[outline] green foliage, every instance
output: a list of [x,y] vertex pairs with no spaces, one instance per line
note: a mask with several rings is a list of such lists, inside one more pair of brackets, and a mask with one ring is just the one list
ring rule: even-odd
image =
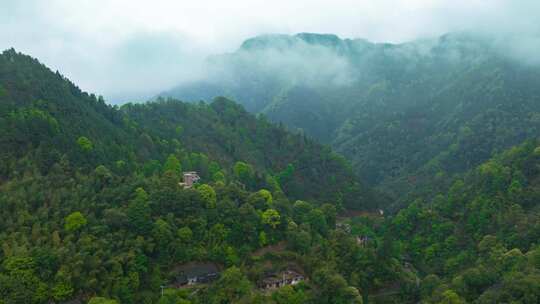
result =
[[206,204],[206,208],[215,208],[216,206],[217,198],[215,190],[214,190],[211,185],[203,184],[199,186],[198,185],[197,190]]
[[225,181],[225,176],[223,172],[219,171],[212,175],[212,180],[217,183],[219,182],[224,183]]
[[283,184],[281,185],[288,183],[293,177],[295,170],[295,168],[293,164],[288,164],[285,169],[281,172],[279,174],[277,178],[280,184]]
[[87,220],[82,213],[77,211],[72,213],[65,218],[65,222],[64,227],[65,230],[71,232],[79,230],[87,224]]
[[144,189],[139,187],[135,191],[135,196],[133,200],[129,203],[128,208],[126,213],[130,223],[131,227],[140,234],[145,235],[149,233],[152,225],[151,218],[151,210],[148,201],[149,196]]
[[233,266],[233,267],[226,269],[222,274],[219,280],[213,285],[209,303],[228,303],[235,302],[241,299],[245,296],[249,294],[251,289],[251,284],[239,268]]
[[290,286],[284,286],[272,294],[272,299],[278,304],[301,304],[307,302],[307,298],[302,290],[296,290]]
[[32,258],[24,257],[11,257],[4,260],[3,265],[5,272],[0,274],[0,298],[8,303],[43,303],[48,297],[47,285],[41,281],[36,271],[37,270],[35,262]]
[[118,304],[118,302],[114,300],[106,299],[108,298],[98,297],[94,297],[89,300],[88,304]]
[[347,281],[340,275],[332,272],[331,270],[323,268],[313,274],[313,280],[319,287],[317,293],[318,303],[349,303],[362,304],[363,300],[360,294],[356,288],[347,286]]
[[243,162],[236,162],[233,168],[233,171],[236,178],[242,182],[249,185],[253,179],[254,176],[254,172],[252,166]]
[[87,152],[92,151],[93,147],[93,146],[92,142],[86,137],[82,136],[77,139],[77,143],[79,147],[83,152]]
[[61,282],[54,285],[51,291],[52,295],[52,296],[55,300],[60,301],[70,299],[71,295],[72,295],[74,290],[70,284],[63,282]]
[[268,244],[268,239],[266,233],[263,231],[261,231],[259,235],[259,246],[262,247]]
[[280,215],[278,211],[273,209],[268,209],[262,213],[262,218],[261,216],[262,222],[263,224],[268,225],[272,228],[275,229],[280,223]]
[[163,167],[163,171],[166,172],[172,172],[175,174],[180,175],[182,171],[182,168],[180,162],[176,157],[175,155],[171,154],[167,157],[167,159]]
[[272,194],[267,190],[266,189],[262,189],[257,192],[260,196],[264,198],[265,202],[268,206],[272,206],[273,200]]
[[534,155],[536,156],[540,156],[540,147],[536,147],[534,151]]
[[[540,290],[529,289],[529,282],[535,281],[539,273],[537,266],[532,266],[526,256],[534,256],[538,230],[535,228],[540,221],[537,211],[539,205],[528,202],[538,200],[538,185],[534,181],[539,177],[538,163],[539,159],[535,156],[536,142],[526,142],[486,162],[460,179],[455,181],[446,195],[439,195],[428,204],[417,201],[399,212],[392,222],[392,231],[396,231],[406,252],[411,254],[414,264],[430,273],[422,282],[421,297],[437,303],[464,303],[468,302],[491,303],[536,300],[540,294]],[[514,291],[515,285],[509,283],[509,280],[520,280],[524,284],[519,291]]]
[[443,293],[442,300],[437,303],[444,304],[462,304],[466,302],[458,296],[455,292],[451,290],[448,290]]

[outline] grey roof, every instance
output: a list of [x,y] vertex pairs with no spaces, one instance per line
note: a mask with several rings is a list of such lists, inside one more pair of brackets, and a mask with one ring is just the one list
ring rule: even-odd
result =
[[185,264],[181,265],[176,268],[175,271],[178,275],[184,275],[188,277],[193,277],[206,275],[212,273],[216,273],[220,271],[216,264],[212,263],[202,263],[192,262]]

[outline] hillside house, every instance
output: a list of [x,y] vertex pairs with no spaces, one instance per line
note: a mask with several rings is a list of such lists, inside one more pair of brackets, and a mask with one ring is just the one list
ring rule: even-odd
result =
[[357,236],[356,239],[357,244],[363,247],[367,245],[370,240],[371,239],[367,236]]
[[184,189],[187,189],[192,187],[194,183],[197,183],[200,179],[200,178],[197,173],[198,172],[192,171],[188,171],[190,172],[183,172],[183,182],[180,182],[179,185],[184,187]]
[[174,284],[177,288],[188,285],[192,285],[211,282],[217,279],[219,276],[220,271],[216,265],[212,263],[189,263],[177,267],[175,270],[176,274]]
[[276,289],[288,285],[295,285],[299,283],[305,279],[303,275],[291,270],[287,270],[280,273],[270,275],[266,277],[258,284],[260,288],[265,289]]
[[352,230],[350,225],[346,223],[338,223],[340,222],[336,223],[336,229],[341,230],[345,232],[350,234]]

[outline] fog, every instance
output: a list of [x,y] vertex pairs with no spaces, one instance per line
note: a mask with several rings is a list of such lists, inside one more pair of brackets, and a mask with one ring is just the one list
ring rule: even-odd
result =
[[[333,33],[343,38],[364,38],[371,41],[396,43],[438,36],[449,32],[468,31],[496,37],[497,48],[503,53],[530,64],[540,64],[540,40],[539,35],[540,1],[466,0],[443,1],[413,0],[392,1],[388,0],[368,1],[339,0],[329,1],[277,1],[245,0],[216,1],[202,0],[194,1],[84,0],[80,1],[58,0],[0,0],[0,49],[14,48],[37,58],[54,70],[58,70],[85,90],[103,95],[110,103],[119,103],[131,100],[143,100],[184,81],[191,81],[219,73],[205,65],[207,56],[236,51],[244,40],[257,35],[273,33],[292,34],[302,32]],[[350,80],[350,67],[343,59],[323,48],[300,46],[292,51],[282,52],[274,50],[266,54],[264,62],[252,62],[277,75],[308,83],[328,83],[346,85]],[[256,60],[246,53],[241,60],[248,62]]]
[[[242,75],[248,79],[253,73],[259,78],[271,78],[278,82],[296,85],[318,86],[323,85],[346,85],[350,84],[354,75],[351,64],[346,57],[341,56],[335,48],[317,44],[310,44],[294,36],[284,35],[264,35],[246,41],[240,49],[232,54],[218,55],[205,62],[205,72],[202,76],[208,81],[222,82],[235,75]],[[264,46],[249,47],[249,42],[264,43]],[[340,42],[337,37],[329,35],[330,39],[335,39]],[[229,79],[234,82],[240,79]]]

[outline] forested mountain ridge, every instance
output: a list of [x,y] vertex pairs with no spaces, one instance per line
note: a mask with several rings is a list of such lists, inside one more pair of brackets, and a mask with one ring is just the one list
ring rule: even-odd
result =
[[[1,126],[4,131],[0,136],[0,142],[6,147],[0,153],[3,160],[0,169],[1,176],[5,178],[31,170],[38,169],[45,173],[65,156],[66,160],[78,167],[90,170],[101,164],[119,172],[143,172],[150,175],[155,171],[159,171],[169,155],[179,154],[201,153],[205,166],[230,166],[238,161],[245,162],[259,179],[273,183],[279,182],[285,191],[296,197],[302,193],[304,199],[315,199],[321,202],[332,202],[352,207],[356,204],[375,205],[378,198],[358,181],[345,161],[325,147],[299,135],[293,135],[261,118],[255,118],[233,102],[220,97],[210,104],[186,104],[172,99],[140,105],[128,104],[120,108],[108,106],[101,97],[85,93],[58,73],[53,73],[33,58],[9,50],[0,55],[0,96]],[[188,158],[180,160],[186,169],[194,169]]]
[[333,35],[305,34],[289,35],[266,35],[247,40],[236,52],[209,58],[209,75],[196,83],[183,84],[163,94],[194,100],[205,99],[212,95],[232,96],[252,112],[263,113],[271,120],[282,122],[293,129],[299,128],[309,135],[327,143],[351,161],[357,173],[372,185],[378,185],[399,199],[413,188],[421,189],[436,176],[448,176],[463,173],[491,157],[496,152],[506,149],[538,134],[540,126],[540,66],[526,63],[527,58],[516,59],[501,39],[465,33],[452,33],[437,38],[421,40],[401,44],[373,43],[360,39],[342,39]]
[[68,153],[72,160],[83,162],[82,155],[78,154],[79,150],[73,148],[79,136],[83,134],[87,137],[101,139],[93,144],[92,163],[103,162],[105,150],[118,156],[130,154],[125,149],[115,144],[128,136],[122,129],[122,116],[100,98],[84,93],[59,73],[54,73],[33,58],[21,54],[12,49],[3,52],[0,56],[0,125],[3,131],[0,135],[0,142],[4,148],[0,152],[1,162],[0,175],[5,178],[17,172],[22,173],[20,168],[15,167],[18,161],[28,155],[34,159],[39,170],[47,170],[52,164],[60,159],[62,153]]
[[266,174],[258,177],[264,180],[278,183],[280,188],[291,198],[313,199],[320,202],[334,202],[342,207],[371,209],[383,203],[384,199],[361,183],[355,176],[346,160],[329,149],[302,135],[292,135],[283,128],[272,125],[263,118],[256,118],[241,107],[233,102],[224,98],[217,98],[209,105],[201,103],[196,105],[182,103],[172,100],[147,105],[131,104],[123,106],[121,110],[128,115],[133,123],[143,126],[142,130],[153,137],[172,138],[177,136],[185,149],[201,152],[222,163],[231,165],[236,161],[241,160],[248,163]]

